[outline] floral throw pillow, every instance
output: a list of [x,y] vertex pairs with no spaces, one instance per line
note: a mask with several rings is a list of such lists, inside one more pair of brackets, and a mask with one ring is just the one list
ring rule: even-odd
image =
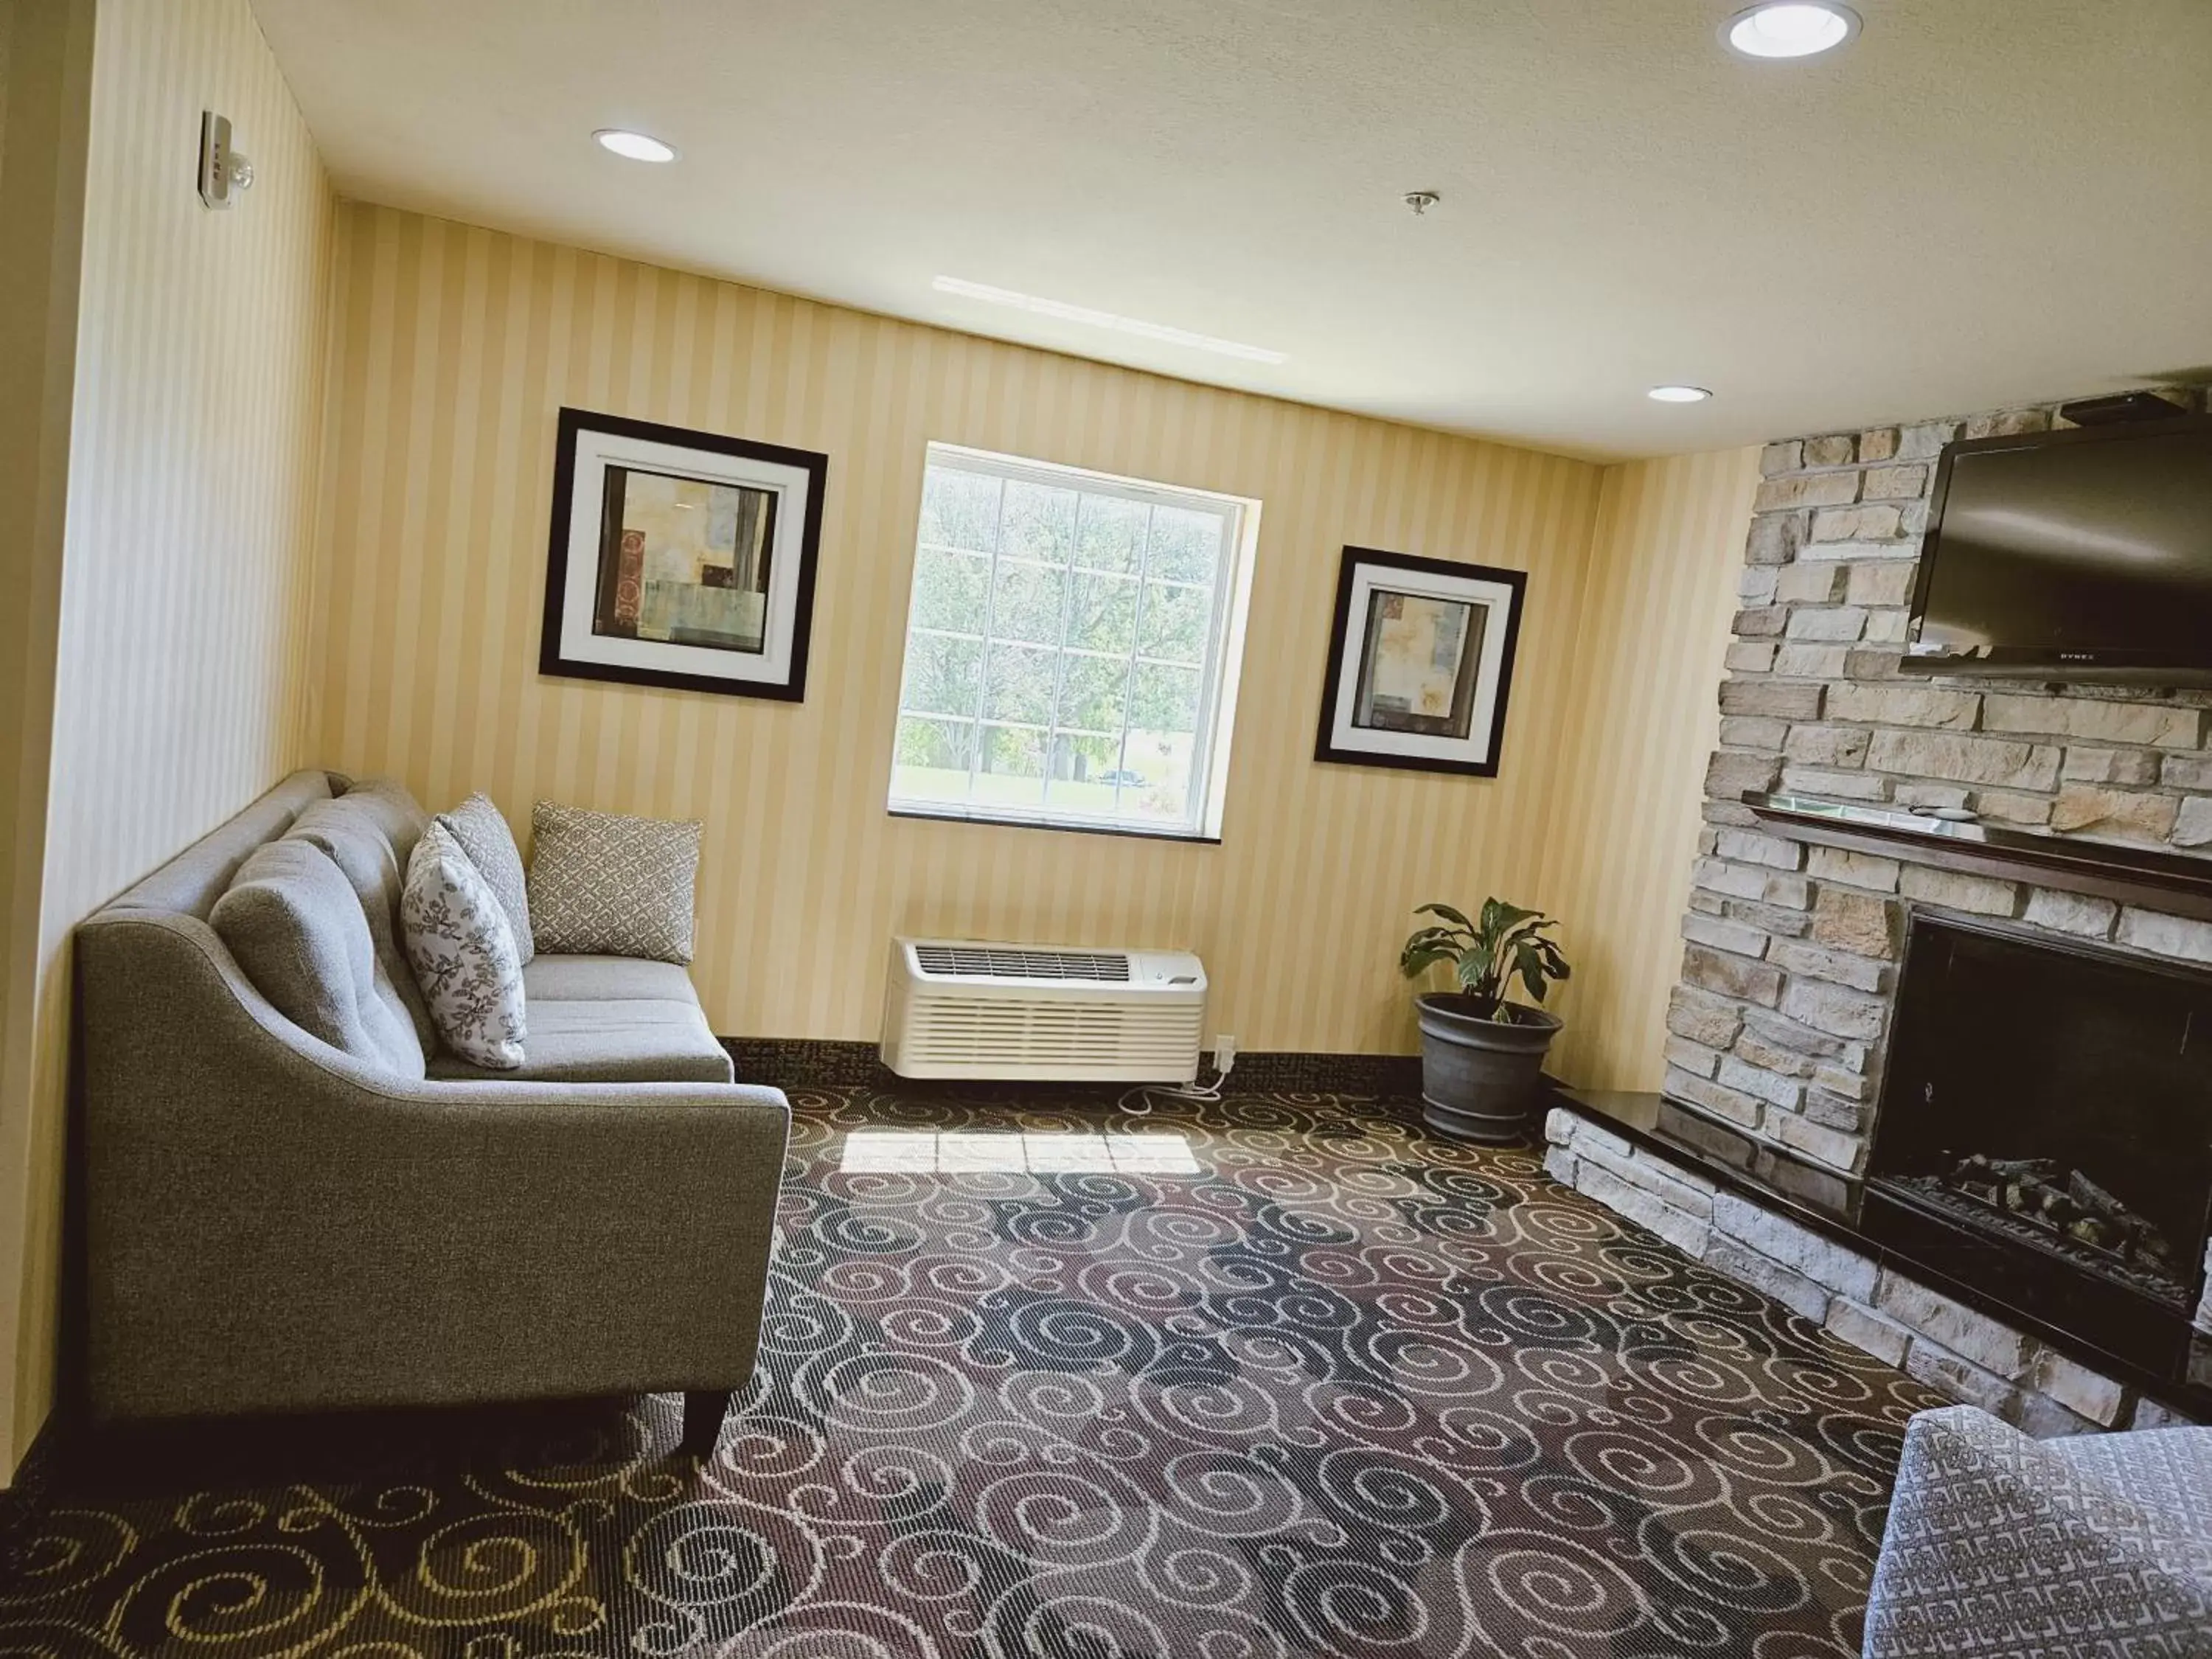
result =
[[450,830],[435,821],[424,832],[410,859],[400,907],[404,945],[439,1036],[450,1050],[470,1063],[489,1069],[513,1070],[523,1064],[526,1013],[521,965],[511,926],[495,895]]

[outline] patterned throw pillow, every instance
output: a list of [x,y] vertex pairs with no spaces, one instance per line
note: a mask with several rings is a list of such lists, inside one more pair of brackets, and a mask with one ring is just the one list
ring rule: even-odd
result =
[[520,962],[507,918],[483,876],[443,822],[434,822],[423,834],[410,858],[400,905],[403,937],[409,959],[441,1037],[451,1051],[473,1064],[490,1069],[512,1070],[523,1064],[526,1014]]
[[689,964],[694,945],[694,891],[702,827],[697,821],[674,822],[605,813],[540,800],[533,809],[534,852],[529,878],[529,897],[538,944],[548,952],[629,956]]
[[533,958],[536,949],[523,862],[509,826],[490,798],[478,792],[434,820],[447,828],[483,877],[507,919],[520,963],[526,966]]

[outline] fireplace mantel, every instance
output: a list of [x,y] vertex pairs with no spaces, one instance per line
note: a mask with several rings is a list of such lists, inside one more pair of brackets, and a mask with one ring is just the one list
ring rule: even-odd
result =
[[2043,887],[2081,893],[2197,920],[2212,921],[2212,859],[1997,824],[1941,820],[1899,810],[1756,791],[1742,797],[1751,811],[1776,833],[1805,842],[1895,857],[1949,870],[2028,881]]

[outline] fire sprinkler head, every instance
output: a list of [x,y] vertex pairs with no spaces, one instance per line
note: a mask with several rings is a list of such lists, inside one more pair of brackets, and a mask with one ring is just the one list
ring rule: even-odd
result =
[[1440,199],[1438,193],[1430,190],[1416,190],[1406,193],[1401,199],[1417,217],[1424,216],[1428,209],[1437,204]]

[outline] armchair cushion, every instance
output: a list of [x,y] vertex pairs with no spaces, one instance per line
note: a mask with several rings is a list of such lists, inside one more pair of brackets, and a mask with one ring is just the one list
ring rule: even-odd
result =
[[264,844],[248,857],[211,912],[210,922],[249,980],[276,1008],[303,1031],[357,1059],[383,1065],[403,1078],[422,1079],[426,1070],[423,1050],[405,1004],[376,954],[370,927],[353,885],[327,854],[307,842],[286,839]]
[[2104,1656],[2197,1654],[2212,1627],[2212,1429],[2180,1428],[2036,1441],[1972,1407],[1919,1413],[1909,1424],[1867,1614],[1864,1659],[1947,1659],[1954,1655]]

